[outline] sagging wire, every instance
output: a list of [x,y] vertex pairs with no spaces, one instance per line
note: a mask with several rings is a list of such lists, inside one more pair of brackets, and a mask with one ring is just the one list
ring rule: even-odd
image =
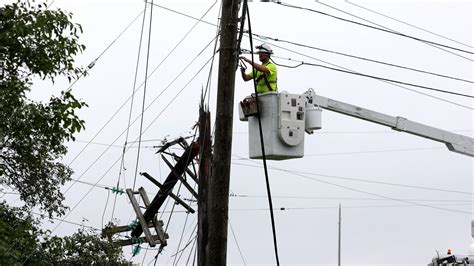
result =
[[[148,3],[145,3],[143,14],[144,14],[142,22],[139,43],[137,58],[135,72],[133,85],[132,90],[131,102],[130,107],[128,119],[127,129],[126,133],[125,142],[123,146],[122,155],[116,187],[119,187],[120,183],[120,179],[123,171],[124,176],[123,176],[125,188],[126,187],[125,170],[126,172],[125,163],[125,155],[128,142],[130,128],[131,124],[131,120],[134,102],[134,97],[136,89],[136,85],[138,74],[138,70],[140,59],[144,28],[145,20],[145,16]],[[114,217],[115,209],[116,205],[117,195],[115,195],[114,199],[112,212],[110,221],[112,221]]]
[[[319,64],[310,63],[301,61],[299,61],[299,65],[293,67],[298,67],[303,65],[307,65],[309,66],[325,68],[331,70],[346,73],[348,74],[361,76],[365,77],[384,81],[401,84],[423,89],[428,90],[459,96],[470,98],[474,98],[474,96],[466,94],[459,93],[435,88],[422,85],[415,84],[407,82],[400,81],[392,79],[380,77],[352,71],[344,70],[339,68],[335,68]],[[285,60],[294,61],[296,61],[289,58]]]

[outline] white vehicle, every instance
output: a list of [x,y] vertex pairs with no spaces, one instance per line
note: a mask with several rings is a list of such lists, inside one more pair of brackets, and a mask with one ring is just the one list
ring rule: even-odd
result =
[[432,262],[427,265],[430,266],[452,266],[465,265],[469,265],[474,263],[474,255],[467,255],[451,254],[450,250],[449,249],[447,254],[443,256],[438,256],[432,259]]

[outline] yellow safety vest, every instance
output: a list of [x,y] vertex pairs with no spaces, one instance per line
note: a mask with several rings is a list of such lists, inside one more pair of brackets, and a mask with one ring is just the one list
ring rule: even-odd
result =
[[[257,87],[257,91],[260,93],[272,91],[277,91],[277,69],[275,64],[270,61],[267,62],[262,65],[265,66],[269,69],[269,74],[265,75],[261,72],[255,69],[256,75]],[[253,71],[251,71],[251,72],[246,75],[250,76],[252,79],[253,77]],[[266,76],[266,81],[265,79]]]

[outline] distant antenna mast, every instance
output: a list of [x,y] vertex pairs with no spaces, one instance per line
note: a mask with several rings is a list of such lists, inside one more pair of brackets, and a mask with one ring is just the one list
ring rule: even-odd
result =
[[341,264],[341,204],[339,204],[339,211],[338,234],[338,266],[342,265]]

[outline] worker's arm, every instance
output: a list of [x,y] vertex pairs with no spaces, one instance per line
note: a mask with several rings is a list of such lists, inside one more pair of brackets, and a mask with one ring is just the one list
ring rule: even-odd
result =
[[242,78],[244,81],[248,81],[252,79],[252,77],[251,77],[245,73],[245,69],[243,68],[241,68],[241,72]]
[[268,74],[270,73],[269,69],[265,66],[262,65],[255,62],[252,63],[252,60],[251,60],[247,58],[242,56],[241,59],[245,61],[251,65],[253,65],[254,68],[263,73],[267,75]]

